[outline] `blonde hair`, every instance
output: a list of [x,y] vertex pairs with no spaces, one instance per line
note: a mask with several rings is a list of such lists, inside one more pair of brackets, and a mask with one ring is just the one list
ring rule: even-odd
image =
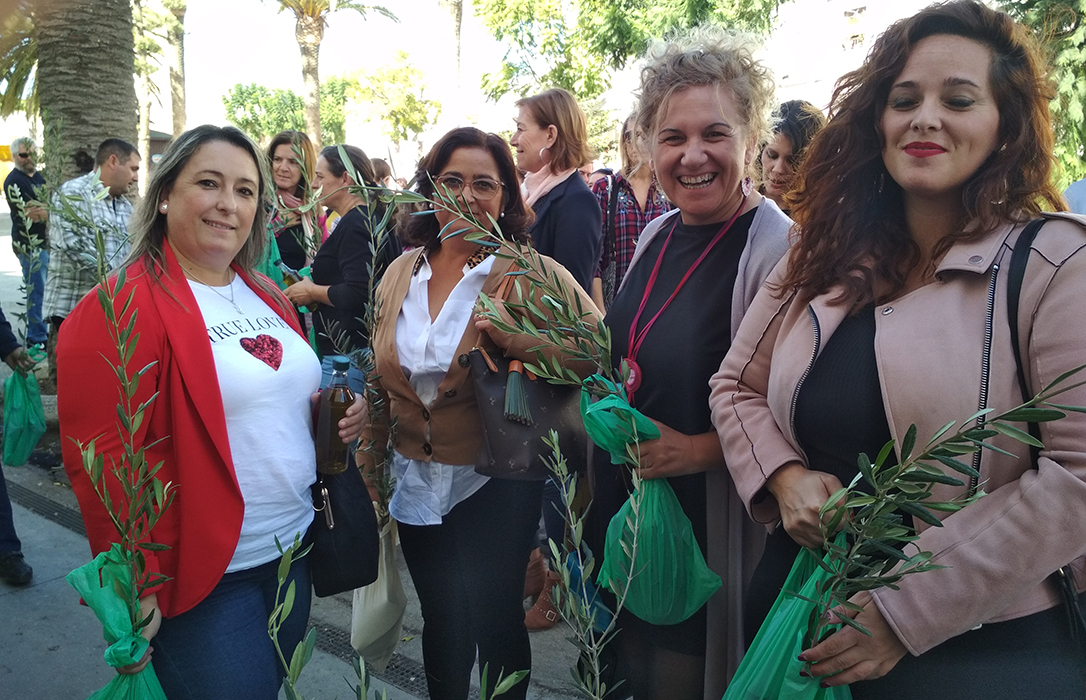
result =
[[649,48],[647,64],[642,68],[637,110],[637,122],[651,144],[671,96],[688,88],[699,86],[713,86],[728,89],[733,96],[744,126],[753,142],[758,143],[768,137],[769,117],[774,101],[774,80],[768,68],[753,56],[757,43],[753,36],[712,26],[700,26],[692,29],[665,42],[658,42]]
[[554,145],[550,147],[551,158],[550,167],[553,173],[581,167],[592,162],[596,156],[587,143],[587,118],[573,95],[561,88],[553,88],[533,96],[520,99],[514,105],[519,108],[527,108],[538,126],[545,129],[552,125],[556,127],[558,133]]

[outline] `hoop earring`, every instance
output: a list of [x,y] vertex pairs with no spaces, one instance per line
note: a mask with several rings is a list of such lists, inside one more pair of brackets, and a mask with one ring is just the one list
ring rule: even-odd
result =
[[542,147],[539,152],[539,158],[545,165],[549,165],[551,161],[550,147]]

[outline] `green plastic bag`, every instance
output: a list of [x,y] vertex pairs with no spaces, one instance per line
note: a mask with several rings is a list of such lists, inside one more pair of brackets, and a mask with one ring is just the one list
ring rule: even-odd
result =
[[658,439],[660,435],[658,428],[645,416],[630,406],[626,399],[624,390],[598,374],[589,378],[585,383],[606,386],[620,393],[606,396],[596,401],[591,401],[591,393],[582,387],[581,402],[581,412],[586,430],[594,444],[605,449],[610,453],[613,464],[634,464],[627,453],[627,445],[644,440]]
[[15,372],[4,381],[4,396],[3,419],[4,428],[2,456],[4,464],[11,466],[20,466],[25,464],[46,430],[44,412],[37,378],[32,372],[25,375]]
[[[80,595],[102,624],[104,638],[109,645],[104,655],[107,664],[116,668],[138,663],[150,644],[142,635],[134,632],[126,600],[132,587],[131,569],[120,546],[114,543],[108,551],[100,553],[94,560],[68,574],[66,580]],[[152,662],[136,675],[117,675],[105,686],[90,696],[89,700],[167,700],[154,671]]]
[[[814,553],[804,547],[797,557],[781,591],[743,659],[722,700],[852,700],[848,686],[821,688],[818,679],[799,676],[805,664],[798,660],[803,639],[814,604],[794,595],[790,591],[813,600],[817,597],[816,585],[828,578],[829,573],[819,565]],[[837,536],[837,544],[845,546],[844,532]]]
[[[694,535],[690,521],[683,511],[671,487],[665,479],[641,481],[640,491],[631,496],[609,523],[604,548],[604,557],[597,578],[598,583],[618,594],[626,587],[625,607],[639,618],[656,625],[678,624],[698,611],[721,586],[721,579],[708,568]],[[608,385],[619,392],[591,403],[589,391],[582,389],[581,410],[588,434],[596,444],[608,450],[614,464],[633,463],[626,446],[639,441],[659,438],[660,432],[650,420],[628,404],[620,388],[597,375],[588,381]],[[634,535],[628,524],[633,521],[633,501],[640,496],[641,522],[638,530],[636,558],[631,569],[629,550]]]

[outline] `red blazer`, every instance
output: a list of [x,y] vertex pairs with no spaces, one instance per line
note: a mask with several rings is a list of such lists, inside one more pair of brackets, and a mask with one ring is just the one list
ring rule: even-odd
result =
[[[166,270],[157,284],[139,264],[129,266],[125,286],[118,292],[118,309],[131,293],[130,314],[137,311],[138,342],[128,373],[152,365],[140,380],[134,406],[157,394],[137,432],[137,444],[149,445],[145,455],[150,466],[163,462],[157,478],[177,486],[175,499],[148,539],[171,547],[167,551],[145,553],[149,571],[162,573],[172,579],[157,589],[159,606],[165,618],[183,613],[202,601],[221,580],[238,542],[245,507],[233,467],[216,370],[202,315],[173,252],[165,246]],[[106,471],[122,455],[117,414],[119,383],[111,368],[118,355],[95,290],[84,297],[62,324],[57,345],[58,404],[64,464],[80,504],[93,554],[106,550],[118,536],[84,469],[80,449],[71,439],[85,444],[94,439],[96,452],[105,455]],[[294,309],[279,293],[268,294],[254,283],[253,274],[234,267],[248,285],[301,335]]]

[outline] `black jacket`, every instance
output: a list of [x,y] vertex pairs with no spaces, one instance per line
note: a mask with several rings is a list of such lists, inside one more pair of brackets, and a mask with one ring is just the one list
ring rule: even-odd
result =
[[602,249],[602,213],[598,201],[579,174],[575,172],[536,202],[534,208],[536,220],[530,230],[533,245],[537,251],[552,258],[568,270],[587,292],[591,292],[592,281],[596,274]]

